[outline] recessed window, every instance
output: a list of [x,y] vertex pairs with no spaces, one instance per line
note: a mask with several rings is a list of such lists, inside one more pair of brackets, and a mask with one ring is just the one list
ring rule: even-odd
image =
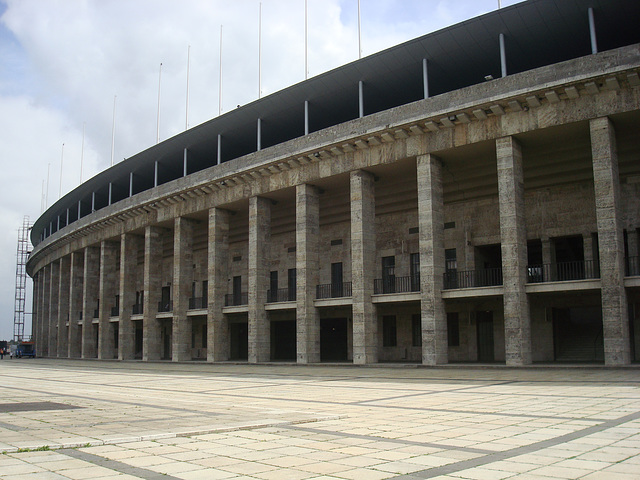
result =
[[383,316],[383,347],[394,347],[397,345],[396,316]]

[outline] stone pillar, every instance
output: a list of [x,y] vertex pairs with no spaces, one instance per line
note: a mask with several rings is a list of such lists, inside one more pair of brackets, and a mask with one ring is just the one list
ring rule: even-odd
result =
[[183,217],[175,217],[174,238],[173,299],[173,308],[172,361],[186,361],[192,359],[191,344],[192,322],[187,316],[189,299],[192,293],[193,271],[193,249],[194,221]]
[[447,326],[444,302],[442,296],[445,268],[444,237],[444,226],[442,174],[441,160],[431,154],[417,156],[417,180],[418,202],[421,299],[422,346],[422,363],[426,365],[448,364]]
[[556,281],[556,264],[555,249],[552,241],[547,237],[541,238],[542,250],[543,274],[543,282]]
[[60,264],[58,260],[50,264],[50,281],[49,330],[49,334],[48,357],[57,357],[58,353],[57,352],[58,325],[59,313],[58,308],[59,304],[58,300],[60,277]]
[[144,261],[144,289],[143,312],[143,361],[158,360],[161,358],[161,331],[160,324],[156,318],[158,310],[158,303],[160,300],[162,251],[163,245],[162,239],[163,231],[161,228],[153,226],[147,226],[145,230]]
[[627,297],[624,285],[624,244],[622,222],[622,214],[617,152],[614,127],[610,120],[605,117],[590,121],[590,128],[593,168],[601,279],[601,288],[603,323],[604,353],[606,365],[622,365],[630,363],[630,347]]
[[514,137],[504,137],[496,140],[497,166],[499,197],[500,224],[503,282],[503,293],[506,365],[527,365],[531,363],[531,326],[529,302],[525,289],[527,281],[527,243],[525,209],[522,148]]
[[366,364],[377,363],[378,323],[375,308],[372,301],[375,265],[375,207],[374,178],[372,174],[365,171],[359,170],[350,172],[351,230],[352,266],[352,304],[353,326],[353,364]]
[[41,291],[40,327],[39,336],[39,344],[37,352],[38,356],[47,357],[49,354],[49,321],[50,299],[51,269],[50,265],[47,265],[42,268],[40,275],[42,276]]
[[70,298],[69,309],[68,353],[69,358],[77,358],[81,356],[81,339],[79,335],[79,326],[78,324],[81,320],[83,300],[84,257],[84,251],[71,252],[70,271],[69,298]]
[[230,342],[229,338],[228,323],[223,312],[225,297],[228,287],[229,265],[229,211],[212,207],[209,211],[208,238],[208,292],[207,359],[210,362],[224,361],[229,359]]
[[297,363],[315,363],[320,362],[320,318],[318,310],[314,305],[315,289],[319,282],[318,274],[319,270],[319,198],[317,188],[311,185],[301,184],[296,187],[296,307],[297,359]]
[[67,325],[71,323],[69,312],[70,298],[70,266],[71,260],[70,255],[60,258],[60,271],[58,297],[58,334],[57,357],[68,357],[68,329]]
[[39,351],[39,340],[41,320],[40,321],[41,304],[42,274],[39,272],[32,277],[33,284],[32,301],[32,339],[35,343],[37,354]]
[[249,235],[248,258],[248,363],[264,362],[270,360],[270,326],[268,316],[265,309],[266,299],[266,293],[268,286],[269,260],[268,262],[271,218],[271,204],[269,199],[254,196],[249,199]]
[[83,275],[84,279],[83,292],[83,305],[82,309],[83,315],[82,343],[81,354],[82,358],[95,358],[97,355],[97,343],[93,323],[94,311],[97,307],[97,301],[99,294],[100,247],[86,247],[84,253],[84,270]]
[[132,360],[135,356],[135,326],[131,319],[133,305],[136,300],[135,292],[136,290],[136,280],[138,253],[141,247],[142,239],[140,236],[129,234],[122,234],[120,244],[120,290],[119,294],[120,298],[119,319],[119,343],[118,360]]
[[115,306],[116,284],[116,272],[117,250],[119,247],[117,243],[102,241],[100,251],[99,301],[99,326],[98,349],[98,358],[103,359],[111,359],[116,358],[115,346],[113,330],[114,326],[110,323],[111,309]]

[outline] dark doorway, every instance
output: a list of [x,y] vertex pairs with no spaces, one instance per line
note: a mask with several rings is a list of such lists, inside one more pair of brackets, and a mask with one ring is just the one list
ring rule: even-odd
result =
[[288,269],[288,301],[296,301],[296,292],[297,272],[295,268],[291,268],[293,269]]
[[118,359],[119,341],[119,323],[112,323],[113,327],[112,328],[113,332],[114,344],[114,358]]
[[172,360],[172,326],[171,322],[163,322],[164,324],[161,329],[161,337],[163,349],[162,356],[163,360]]
[[135,321],[135,347],[134,358],[138,359],[142,359],[143,347],[143,321]]
[[268,302],[278,302],[278,271],[270,271],[270,286]]
[[270,327],[271,331],[271,360],[277,361],[278,360],[296,360],[296,320],[286,321],[271,321]]
[[572,308],[554,308],[552,312],[554,336],[554,355],[556,362],[602,362],[604,358],[604,353],[602,329],[602,316],[600,307],[574,307]]
[[480,311],[476,312],[477,334],[477,340],[478,362],[491,362],[495,361],[494,352],[493,315],[493,311]]
[[331,263],[331,296],[334,298],[343,296],[343,266],[341,262],[339,263]]
[[161,290],[161,305],[160,303],[161,308],[159,310],[162,312],[167,312],[171,311],[171,288],[168,286],[164,286]]
[[236,322],[229,324],[230,344],[230,360],[248,360],[248,322]]
[[386,257],[382,257],[382,273],[383,293],[395,293],[395,256],[388,256]]
[[328,319],[321,319],[320,340],[321,362],[330,362],[347,361],[348,357],[347,332],[347,328],[348,322],[346,318],[332,318]]
[[242,289],[242,277],[240,276],[234,276],[233,279],[233,300],[232,304],[235,305],[241,305]]

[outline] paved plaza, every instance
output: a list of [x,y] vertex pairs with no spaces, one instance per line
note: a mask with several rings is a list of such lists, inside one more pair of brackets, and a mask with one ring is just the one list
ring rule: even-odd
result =
[[110,362],[35,359],[0,360],[3,393],[0,403],[0,476],[4,480],[94,479],[108,480],[147,479],[260,479],[269,480],[326,479],[372,480],[383,479],[589,479],[628,480],[640,478],[640,369],[570,368],[553,367],[524,369],[455,367],[433,368],[394,366],[363,367],[328,365],[323,366]]

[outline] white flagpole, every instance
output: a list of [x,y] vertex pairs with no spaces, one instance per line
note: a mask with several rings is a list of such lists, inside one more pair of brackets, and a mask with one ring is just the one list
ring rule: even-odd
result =
[[83,164],[84,145],[85,135],[85,126],[86,122],[83,122],[83,131],[81,149],[81,153],[80,172],[80,184],[82,184]]
[[188,128],[188,124],[189,104],[189,81],[190,59],[190,44],[188,47],[187,69],[187,74],[186,95],[186,109],[185,130],[189,129]]
[[47,208],[48,204],[49,187],[50,173],[50,162],[48,163],[47,172],[47,177],[46,190],[45,205],[45,209]]
[[45,193],[45,181],[43,178],[42,182],[41,197],[41,215],[44,211]]
[[501,0],[498,0],[498,9],[501,9]]
[[308,79],[308,0],[305,0],[305,80]]
[[64,149],[64,143],[62,144],[61,159],[60,175],[59,184],[59,199],[61,198],[62,186],[63,167]]
[[162,63],[160,63],[159,72],[159,78],[158,95],[158,99],[157,120],[157,139],[156,143],[159,143],[159,136],[160,114],[160,109],[161,87],[161,81],[162,67]]
[[222,111],[222,53],[223,27],[221,24],[220,29],[220,50],[219,59],[220,63],[219,68],[219,115],[221,115]]
[[113,166],[114,162],[114,156],[115,134],[115,123],[116,103],[117,95],[114,95],[113,115],[112,126],[112,134],[111,155],[111,166]]
[[261,42],[262,34],[262,1],[259,4],[259,54],[258,77],[258,98],[261,98],[261,75],[262,71],[261,66],[261,56],[262,46]]
[[361,15],[360,0],[358,0],[358,35],[359,55],[359,59],[362,58],[362,54],[361,33]]

